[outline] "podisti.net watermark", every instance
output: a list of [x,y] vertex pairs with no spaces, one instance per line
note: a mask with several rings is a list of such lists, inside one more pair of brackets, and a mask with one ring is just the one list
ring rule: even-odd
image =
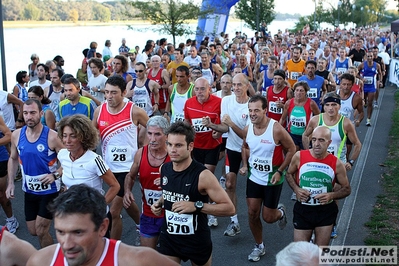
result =
[[343,264],[341,265],[350,264],[375,264],[398,265],[398,259],[397,246],[320,246],[319,258],[319,262],[321,265],[325,264],[330,265]]

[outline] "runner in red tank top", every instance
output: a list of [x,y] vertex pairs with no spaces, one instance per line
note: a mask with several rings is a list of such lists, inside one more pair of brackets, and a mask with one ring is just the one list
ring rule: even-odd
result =
[[169,126],[167,119],[161,116],[154,116],[149,119],[147,125],[147,135],[149,139],[149,144],[138,150],[135,156],[134,161],[129,173],[126,175],[125,184],[125,192],[123,202],[128,213],[132,218],[135,213],[131,213],[131,205],[135,200],[132,192],[132,188],[138,175],[141,176],[139,180],[142,194],[142,214],[140,218],[140,227],[141,245],[151,247],[155,249],[163,220],[163,214],[159,216],[154,215],[151,210],[151,205],[161,197],[162,193],[160,185],[160,178],[159,167],[165,163],[170,161],[167,151],[166,142],[167,138],[166,131]]
[[[159,104],[158,109],[162,115],[165,111],[166,104],[169,97],[168,89],[171,84],[170,76],[167,70],[160,67],[161,59],[158,55],[155,55],[151,57],[152,68],[148,71],[147,75],[148,79],[153,80],[160,85],[159,92]],[[154,94],[152,94],[151,98],[152,104],[153,106],[156,102],[154,98]]]

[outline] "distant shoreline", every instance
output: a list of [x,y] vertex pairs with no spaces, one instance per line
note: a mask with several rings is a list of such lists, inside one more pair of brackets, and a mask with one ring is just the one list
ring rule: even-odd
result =
[[[139,25],[151,25],[150,21],[136,20],[131,20],[127,21],[113,21],[109,22],[91,21],[78,21],[76,24],[71,21],[3,21],[3,26],[5,29],[22,28],[30,28],[53,27],[70,27],[93,26],[116,26]],[[229,22],[240,22],[241,20],[233,18],[229,18]],[[197,24],[197,20],[192,20],[187,24]]]

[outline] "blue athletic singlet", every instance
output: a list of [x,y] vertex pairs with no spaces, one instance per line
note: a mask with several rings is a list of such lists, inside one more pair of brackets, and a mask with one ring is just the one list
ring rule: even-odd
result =
[[364,91],[365,93],[370,92],[375,92],[376,90],[376,86],[377,82],[376,77],[377,79],[377,63],[375,62],[374,61],[372,67],[369,67],[367,62],[364,62],[364,67],[362,71],[363,76],[364,80]]
[[322,87],[324,83],[324,78],[319,76],[315,75],[315,78],[312,80],[310,80],[307,76],[303,76],[298,79],[298,81],[306,81],[308,84],[310,88],[311,89],[307,92],[308,98],[309,98],[313,99],[317,104],[320,110],[321,110],[321,103],[320,99],[321,95]]
[[40,180],[42,177],[53,172],[57,169],[57,154],[55,150],[51,150],[48,145],[48,137],[50,129],[44,125],[39,138],[33,143],[29,142],[26,136],[27,127],[25,125],[21,130],[17,148],[19,155],[19,160],[23,179],[22,184],[22,188],[24,192],[39,195],[45,195],[58,192],[60,188],[60,181],[58,180],[49,185],[43,184]]
[[[335,69],[336,73],[341,74],[347,72],[347,71],[349,67],[349,61],[348,57],[342,62],[340,62],[340,58],[337,58],[335,61]],[[340,81],[337,74],[336,79],[336,84],[339,85],[340,83]]]

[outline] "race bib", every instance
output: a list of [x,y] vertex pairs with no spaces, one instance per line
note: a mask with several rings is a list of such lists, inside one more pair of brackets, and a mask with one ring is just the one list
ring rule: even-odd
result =
[[373,77],[364,77],[364,84],[371,85],[369,84],[373,84]]
[[337,74],[339,74],[339,75],[344,73],[348,70],[345,68],[337,68]]
[[146,201],[148,206],[150,206],[158,200],[162,195],[162,191],[148,189],[144,189],[143,191],[145,198]]
[[283,113],[283,109],[278,107],[277,106],[276,102],[269,101],[269,112],[277,114],[281,114]]
[[255,158],[252,163],[252,168],[260,172],[264,172],[266,173],[272,171],[272,159],[265,159]]
[[301,187],[304,189],[309,191],[310,192],[310,196],[307,202],[302,202],[302,204],[309,205],[314,205],[312,206],[321,205],[321,204],[318,199],[314,199],[315,196],[323,193],[327,193],[327,187],[320,187],[316,188],[306,187]]
[[133,102],[139,107],[143,109],[147,108],[146,107],[146,100],[144,99],[138,99]]
[[298,72],[290,72],[290,79],[292,80],[296,80],[300,77],[300,73]]
[[329,147],[328,145],[327,151],[332,154],[332,155],[337,156],[337,145],[332,144],[331,143]]
[[305,128],[306,126],[306,117],[291,117],[291,122],[292,126],[293,126],[297,128]]
[[109,159],[110,157],[109,161],[114,162],[132,162],[133,160],[133,153],[132,148],[126,145],[127,146],[108,146],[107,149],[107,155]]
[[43,177],[47,175],[48,174],[44,174],[37,177],[26,177],[26,184],[29,190],[36,192],[41,192],[51,190],[51,185],[49,184],[44,184],[39,180]]
[[167,231],[169,234],[178,235],[191,235],[195,233],[194,231],[193,220],[193,214],[180,214],[172,212],[168,210],[165,210],[165,214],[167,225]]
[[308,98],[317,98],[317,88],[309,88],[311,89],[307,92]]
[[203,125],[202,124],[202,118],[198,118],[196,119],[192,119],[192,124],[194,128],[195,131],[201,133],[205,132],[209,132],[213,130],[212,129],[207,127]]
[[179,121],[184,121],[184,113],[176,113],[174,117],[174,119],[172,123]]

